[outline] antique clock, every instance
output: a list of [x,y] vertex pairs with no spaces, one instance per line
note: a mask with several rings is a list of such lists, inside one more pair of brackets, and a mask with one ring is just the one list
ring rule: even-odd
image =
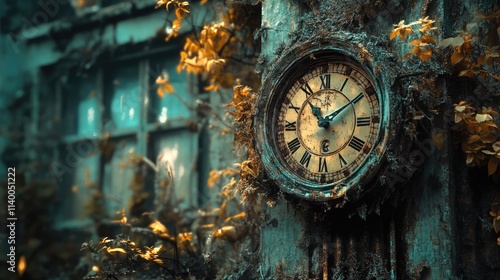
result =
[[343,199],[351,192],[355,192],[357,196],[369,187],[380,168],[386,144],[386,124],[389,117],[388,99],[369,65],[356,59],[360,51],[356,47],[328,42],[322,45],[305,45],[292,49],[278,60],[266,75],[258,102],[255,119],[256,127],[257,145],[267,174],[285,192],[299,198],[315,201],[331,201]]

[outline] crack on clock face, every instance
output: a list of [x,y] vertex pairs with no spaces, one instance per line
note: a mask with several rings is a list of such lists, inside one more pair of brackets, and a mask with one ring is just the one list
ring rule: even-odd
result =
[[[335,98],[335,92],[328,90],[324,92],[327,94],[325,94],[323,99],[317,98],[318,97],[314,98],[320,101],[321,107],[325,108],[326,110],[330,110],[330,108],[331,108]],[[321,93],[317,94],[320,95],[321,95]]]

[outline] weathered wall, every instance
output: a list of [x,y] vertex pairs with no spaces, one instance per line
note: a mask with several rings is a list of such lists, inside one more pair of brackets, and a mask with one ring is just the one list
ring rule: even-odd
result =
[[[441,64],[432,61],[425,65],[419,60],[398,58],[411,50],[402,44],[399,48],[388,39],[392,24],[404,20],[408,23],[428,16],[436,21],[438,38],[451,37],[471,19],[471,11],[490,9],[494,1],[397,1],[393,0],[365,1],[262,1],[262,18],[263,37],[262,48],[264,80],[273,61],[294,44],[321,38],[336,38],[365,48],[377,69],[386,73],[385,88],[391,94],[391,111],[393,143],[386,152],[389,171],[396,175],[400,184],[387,183],[387,177],[380,178],[384,191],[377,192],[371,199],[378,200],[383,196],[388,198],[381,208],[365,201],[348,209],[319,213],[307,210],[303,205],[280,199],[276,207],[265,209],[266,220],[261,233],[261,261],[260,272],[266,279],[296,277],[300,278],[345,279],[416,279],[492,278],[498,271],[499,252],[490,223],[479,219],[487,219],[493,197],[499,197],[488,178],[481,180],[490,191],[473,189],[477,179],[469,175],[461,152],[454,142],[450,127],[450,114],[442,114],[432,119],[432,126],[443,133],[445,145],[440,151],[436,149],[429,134],[422,132],[415,138],[408,138],[406,115],[410,110],[408,85],[422,82],[419,77],[406,79],[401,76],[422,72],[429,68],[439,74],[432,81],[440,93],[439,102],[443,111],[450,112],[452,103],[467,94],[467,87],[452,86],[457,82],[440,70]],[[483,240],[487,236],[489,244]],[[486,177],[483,169],[481,176]]]

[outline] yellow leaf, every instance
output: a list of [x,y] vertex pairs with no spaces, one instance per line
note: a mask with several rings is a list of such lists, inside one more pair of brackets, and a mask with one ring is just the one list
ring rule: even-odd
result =
[[464,42],[464,41],[463,37],[459,36],[458,37],[454,37],[445,39],[440,42],[439,45],[439,46],[444,47],[450,46],[450,45],[454,47],[461,46]]
[[184,68],[184,67],[182,63],[179,63],[176,68],[176,70],[179,74]]
[[423,35],[421,38],[421,42],[425,43],[434,44],[435,42],[434,38],[431,36],[427,35]]
[[477,60],[477,64],[479,64],[479,65],[484,63],[485,61],[485,55],[480,56]]
[[424,118],[425,116],[425,115],[422,111],[418,110],[419,111],[414,111],[413,115],[413,119],[416,120],[420,120]]
[[466,103],[460,102],[461,103],[455,106],[455,111],[458,112],[463,112],[466,108]]
[[183,19],[186,13],[189,13],[189,10],[186,10],[182,8],[177,8],[175,12],[176,16],[179,21]]
[[[498,165],[499,161],[498,158],[494,157],[491,157],[488,162],[488,175],[490,176],[496,172],[497,170]],[[496,230],[495,228],[496,232],[498,232],[497,228]]]
[[162,89],[168,93],[170,94],[174,92],[174,89],[172,85],[168,83],[164,83],[166,84],[163,84]]
[[478,141],[482,139],[481,138],[479,135],[472,135],[467,139],[467,143],[469,143],[470,144]]
[[460,71],[458,76],[469,76],[469,72],[472,72],[468,69]]
[[482,150],[483,153],[487,155],[496,155],[496,153],[492,151],[486,150]]
[[107,249],[106,249],[108,253],[112,254],[115,253],[121,253],[126,254],[126,251],[122,248],[113,248],[107,247]]
[[462,52],[456,51],[452,54],[451,59],[451,63],[454,65],[458,63],[463,60],[464,56],[464,54]]
[[487,121],[491,121],[492,119],[491,115],[487,114],[476,114],[475,118],[478,123],[486,122]]
[[107,238],[109,237],[104,237],[99,243],[100,244],[105,244],[115,241],[112,239]]
[[432,53],[431,49],[427,48],[426,50],[420,52],[419,57],[421,60],[427,62],[430,58]]
[[163,88],[158,88],[157,91],[157,95],[161,98],[165,97],[164,96],[164,93],[162,89]]
[[421,40],[417,39],[412,41],[409,43],[409,45],[414,46],[419,45],[421,42]]
[[468,153],[466,159],[466,164],[469,165],[473,162],[474,158],[474,155],[470,153]]
[[443,148],[444,143],[443,134],[441,132],[433,131],[432,134],[432,140],[437,149],[440,150]]
[[177,238],[178,242],[182,243],[187,242],[191,242],[192,240],[192,232],[186,232],[184,233],[179,233]]
[[237,182],[234,178],[231,178],[229,182],[230,183],[228,183],[223,187],[226,189],[232,189],[234,185],[235,186]]
[[18,265],[18,272],[19,276],[22,276],[23,275],[27,265],[26,263],[26,259],[24,255],[20,257]]
[[408,35],[411,34],[412,30],[412,28],[410,27],[406,27],[399,30],[398,34],[401,40],[405,41]]
[[207,181],[207,184],[209,188],[213,187],[218,180],[220,180],[222,173],[221,171],[215,170],[211,170],[209,174],[209,177]]
[[158,0],[156,4],[155,9],[161,7],[162,5],[166,5],[166,0]]
[[234,226],[225,226],[215,231],[213,236],[217,238],[218,237],[225,237],[231,240],[236,240],[236,230]]
[[397,35],[397,32],[394,30],[392,30],[389,37],[391,39],[389,40],[393,40]]
[[492,217],[497,218],[495,217],[500,216],[500,203],[496,202],[497,203],[493,203],[490,212],[489,212]]
[[496,137],[490,134],[482,136],[481,141],[484,143],[492,143],[496,141],[497,140]]
[[168,231],[166,227],[160,222],[156,220],[148,226],[154,233],[168,233]]
[[228,222],[232,220],[238,219],[242,219],[246,217],[246,213],[245,212],[241,212],[241,213],[235,215],[231,217],[229,217],[223,222]]
[[390,38],[391,40],[397,36],[399,36],[400,39],[404,41],[409,34],[411,34],[412,30],[411,25],[414,23],[407,25],[404,24],[404,19],[397,24],[394,25],[395,28],[391,31],[390,36]]
[[500,141],[496,141],[498,142],[495,142],[492,146],[495,152],[499,152],[500,150]]
[[[500,221],[498,220],[498,216],[497,218],[493,219],[493,229],[495,229],[495,231],[497,234],[500,230]],[[498,244],[500,245],[500,240],[497,242],[499,242]]]
[[219,87],[216,85],[214,85],[212,84],[207,86],[203,89],[206,91],[214,91],[218,90]]
[[158,258],[154,258],[156,259],[153,259],[153,262],[160,264],[163,264],[163,260]]

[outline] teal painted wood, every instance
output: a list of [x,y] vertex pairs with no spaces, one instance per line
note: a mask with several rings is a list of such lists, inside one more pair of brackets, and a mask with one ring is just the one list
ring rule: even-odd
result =
[[281,200],[275,207],[267,210],[267,220],[261,231],[261,257],[260,276],[266,279],[273,279],[279,276],[296,276],[302,279],[306,278],[312,273],[319,273],[317,264],[314,271],[309,271],[309,262],[319,263],[319,259],[311,260],[307,252],[307,246],[304,242],[304,233],[306,222],[306,214],[296,210],[285,201]]
[[[446,144],[444,150],[438,151],[432,146],[432,151],[422,151],[421,161],[414,167],[422,172],[401,187],[412,192],[409,199],[398,206],[386,205],[380,213],[366,216],[366,220],[348,216],[347,211],[338,211],[327,215],[321,220],[314,221],[315,214],[297,210],[282,198],[276,207],[266,209],[266,221],[261,230],[261,260],[260,269],[261,277],[265,279],[295,277],[302,279],[307,278],[342,279],[423,279],[457,279],[457,269],[456,262],[457,254],[455,230],[455,196],[453,171],[450,167],[450,159],[453,153],[450,143],[450,135],[448,130],[443,130]],[[262,25],[264,34],[262,41],[262,53],[267,62],[272,61],[283,47],[292,43],[292,35],[299,27],[308,25],[306,13],[311,13],[301,1],[279,0],[281,1],[262,1]],[[391,1],[385,9],[391,11],[393,17],[410,21],[429,15],[433,18],[450,18],[444,16],[444,1],[437,1],[431,5],[426,1],[419,1],[409,4],[404,1]],[[371,30],[363,30],[367,36],[388,36],[391,26],[387,19],[377,18],[371,26]],[[446,22],[442,20],[437,27],[444,31]],[[337,32],[354,32],[348,26]],[[431,145],[430,134],[425,141],[425,145]],[[446,92],[446,84],[440,84],[441,91]],[[438,127],[446,127],[446,122],[440,121]],[[331,19],[342,15],[331,14]],[[409,50],[401,48],[401,53],[405,53]],[[332,30],[340,27],[332,25]],[[387,37],[379,38],[387,41]],[[316,14],[322,14],[320,9]]]
[[[274,208],[267,208],[266,211],[267,220],[261,229],[261,255],[260,274],[263,279],[275,279],[278,275],[285,276],[283,275],[297,276],[302,279],[306,278],[311,273],[319,273],[317,266],[315,271],[309,271],[309,267],[308,263],[311,261],[306,251],[298,246],[303,238],[306,217],[304,212],[297,211],[290,206],[287,201],[281,199]],[[296,19],[300,18],[300,9],[298,5],[298,1],[291,1],[281,0],[279,1],[262,1],[262,26],[263,30],[262,41],[262,51],[261,55],[268,61],[273,60],[276,56],[276,51],[283,48],[285,44],[290,43],[289,33],[296,31],[298,27]]]

